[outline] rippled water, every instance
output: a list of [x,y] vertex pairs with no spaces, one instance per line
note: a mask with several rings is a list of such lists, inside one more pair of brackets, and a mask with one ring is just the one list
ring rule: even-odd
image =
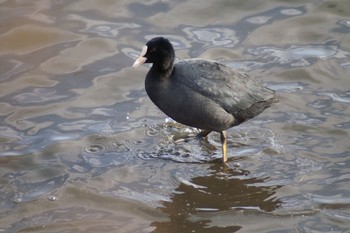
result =
[[[78,0],[74,1],[18,1],[2,0],[0,4],[0,119],[0,232],[289,232],[348,232],[350,228],[350,145],[349,140],[350,118],[350,36],[350,4],[345,0],[277,1],[123,1]],[[244,71],[277,91],[279,102],[258,117],[228,131],[229,162],[225,165],[217,161],[221,156],[219,135],[214,133],[202,140],[192,137],[199,131],[175,123],[158,110],[149,100],[144,90],[143,83],[148,66],[134,70],[130,67],[146,40],[159,35],[168,37],[175,46],[178,58],[199,57],[216,59]]]

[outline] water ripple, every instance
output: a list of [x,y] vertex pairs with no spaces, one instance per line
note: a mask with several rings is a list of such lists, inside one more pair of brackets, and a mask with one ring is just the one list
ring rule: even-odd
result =
[[320,95],[328,96],[328,97],[332,98],[332,100],[339,102],[346,103],[350,104],[350,93],[339,94],[333,93],[320,93]]
[[303,12],[301,10],[293,8],[285,8],[287,9],[283,9],[280,11],[282,15],[283,14],[289,16],[294,16],[303,14]]
[[256,17],[247,18],[246,21],[253,24],[264,24],[268,22],[268,21],[272,19],[272,17],[260,16],[254,16]]
[[338,23],[341,25],[346,26],[344,27],[350,28],[350,20],[347,20],[343,19],[345,20],[340,20]]
[[28,92],[23,92],[14,96],[13,99],[19,103],[17,104],[31,104],[35,103],[36,104],[40,103],[41,104],[45,103],[59,100],[67,98],[69,96],[57,94],[57,91],[52,89],[44,88],[35,88]]
[[190,51],[190,56],[196,56],[200,54],[204,51],[210,48],[219,47],[233,48],[239,43],[240,39],[236,35],[234,30],[232,29],[222,27],[211,27],[201,28],[185,26],[182,30],[187,36],[189,38],[193,41],[201,44],[201,47],[192,47]]
[[338,46],[334,45],[318,45],[312,46],[306,45],[308,46],[292,46],[289,48],[284,49],[280,48],[265,46],[249,49],[248,50],[249,53],[254,55],[259,56],[264,59],[268,60],[269,63],[288,64],[292,66],[301,67],[305,66],[309,66],[312,64],[306,59],[314,58],[325,59],[333,57],[337,54],[339,50]]

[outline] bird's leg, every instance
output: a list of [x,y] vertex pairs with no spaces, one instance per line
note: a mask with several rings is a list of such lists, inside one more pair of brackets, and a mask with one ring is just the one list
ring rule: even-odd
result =
[[220,137],[222,145],[222,156],[224,157],[222,157],[224,164],[227,160],[227,144],[226,131],[221,131],[220,133]]
[[212,131],[208,130],[201,130],[200,133],[199,132],[197,136],[200,137],[205,137]]

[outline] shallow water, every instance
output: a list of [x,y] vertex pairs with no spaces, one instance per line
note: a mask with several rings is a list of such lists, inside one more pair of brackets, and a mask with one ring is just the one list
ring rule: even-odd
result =
[[[350,118],[350,36],[350,4],[344,0],[285,1],[281,0],[255,1],[99,1],[95,0],[57,1],[18,1],[2,0],[0,4],[0,119],[0,232],[332,232],[348,232],[350,228],[350,145],[349,140]],[[198,131],[178,124],[168,118],[151,103],[144,90],[143,83],[148,66],[135,69],[129,68],[145,42],[158,34],[166,36],[174,43],[178,58],[198,57],[216,59],[244,71],[277,91],[279,102],[254,119],[228,131],[229,162],[225,165],[218,162],[221,156],[219,135],[214,133],[202,140],[185,136],[194,134]]]

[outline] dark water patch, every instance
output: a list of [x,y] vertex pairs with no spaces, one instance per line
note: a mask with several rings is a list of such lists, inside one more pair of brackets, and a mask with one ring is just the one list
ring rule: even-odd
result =
[[8,80],[10,77],[11,79],[19,74],[20,74],[29,70],[33,67],[30,65],[19,60],[12,58],[9,55],[9,58],[4,60],[0,66],[1,71],[3,72],[0,77],[1,78],[1,82]]
[[170,10],[170,8],[169,3],[163,2],[156,2],[152,4],[147,4],[135,2],[136,3],[130,3],[128,6],[129,10],[137,17],[142,18],[147,18],[161,12],[166,12]]
[[58,189],[64,185],[67,181],[69,177],[68,174],[59,175],[48,178],[35,182],[30,182],[28,179],[29,175],[35,177],[36,173],[43,175],[47,177],[51,173],[58,173],[48,168],[46,169],[41,169],[37,171],[25,171],[21,174],[14,175],[10,173],[5,174],[4,178],[8,178],[8,183],[1,188],[6,195],[1,196],[1,203],[2,213],[4,213],[3,211],[11,209],[18,205],[22,203],[28,202],[42,198],[44,196],[48,197],[50,193],[54,193]]
[[335,125],[337,127],[344,129],[350,129],[350,121],[345,121],[347,122],[343,122]]
[[318,5],[318,10],[321,11],[334,14],[340,16],[348,16],[350,13],[350,9],[348,5],[344,2],[340,1],[342,2],[329,3],[331,2],[324,2]]

